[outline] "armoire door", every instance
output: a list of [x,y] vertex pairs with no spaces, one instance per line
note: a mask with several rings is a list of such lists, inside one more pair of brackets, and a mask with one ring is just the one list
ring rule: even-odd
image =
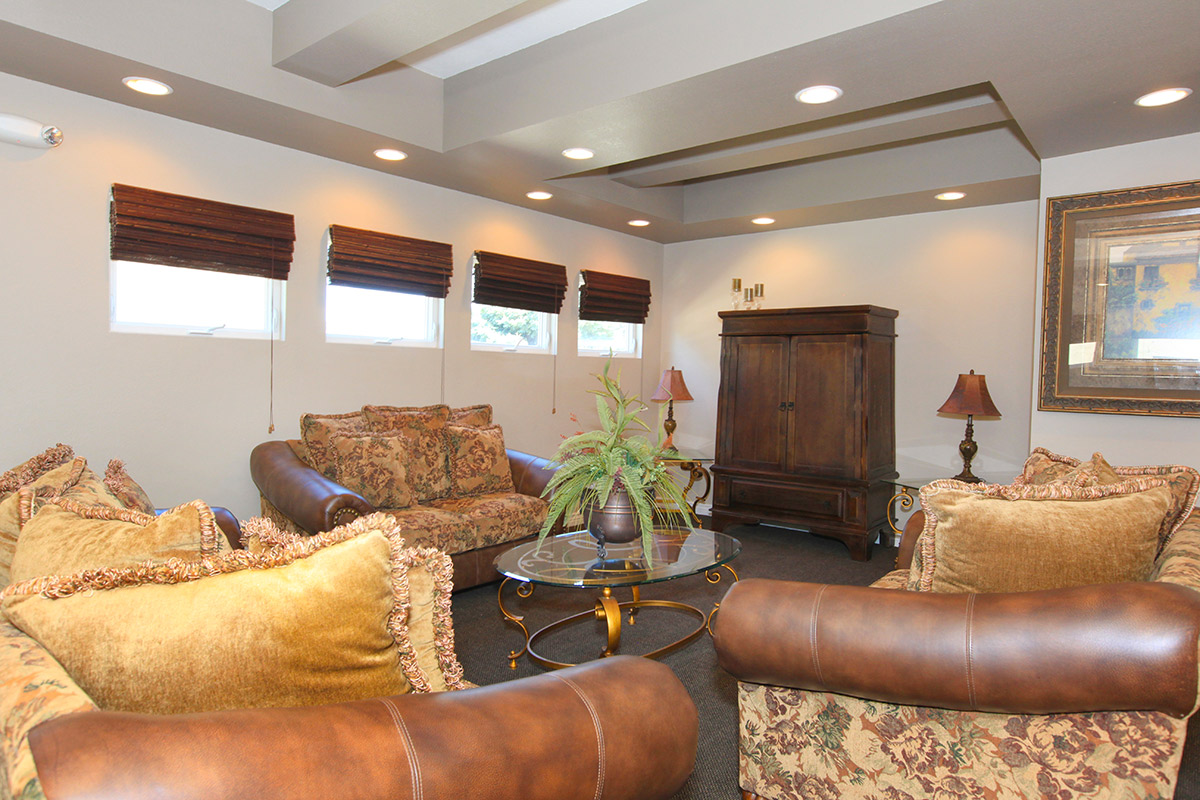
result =
[[748,336],[727,338],[723,342],[722,382],[720,392],[720,424],[721,438],[718,443],[719,461],[724,465],[750,469],[781,471],[786,464],[789,410],[788,377],[790,355],[789,336]]
[[862,402],[862,337],[857,335],[814,335],[793,337],[791,344],[790,377],[791,383],[790,395],[794,400],[789,441],[787,471],[795,473],[834,478],[860,478],[864,420]]

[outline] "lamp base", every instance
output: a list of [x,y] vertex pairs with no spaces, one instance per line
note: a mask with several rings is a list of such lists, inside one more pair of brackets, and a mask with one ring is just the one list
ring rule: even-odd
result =
[[984,483],[984,479],[978,477],[971,473],[970,468],[964,468],[964,470],[953,478],[955,480],[968,483]]

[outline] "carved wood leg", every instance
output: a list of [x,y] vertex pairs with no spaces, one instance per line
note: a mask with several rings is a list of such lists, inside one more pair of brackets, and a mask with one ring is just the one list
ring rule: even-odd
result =
[[870,559],[873,542],[875,534],[872,532],[865,536],[852,536],[848,537],[844,540],[848,547],[852,560],[857,561],[867,561]]

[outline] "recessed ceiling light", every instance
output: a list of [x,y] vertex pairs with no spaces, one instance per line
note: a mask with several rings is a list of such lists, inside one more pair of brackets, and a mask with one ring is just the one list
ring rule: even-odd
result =
[[545,200],[553,197],[552,193],[545,191],[538,190],[526,193],[526,195],[529,199],[538,200]]
[[563,150],[562,155],[568,158],[578,160],[583,160],[592,158],[596,154],[592,150],[580,147],[572,147]]
[[935,199],[946,201],[950,201],[962,199],[965,197],[965,193],[958,191],[947,191],[935,195]]
[[1160,90],[1148,93],[1136,99],[1134,104],[1144,107],[1155,107],[1170,104],[1181,100],[1187,97],[1192,93],[1192,89],[1181,87]]
[[381,148],[374,151],[374,155],[378,158],[389,161],[400,161],[407,158],[407,153],[397,149],[391,148]]
[[645,227],[651,225],[650,221],[643,219],[634,219],[628,221],[628,225],[636,227]]
[[830,102],[839,98],[843,95],[843,90],[838,87],[829,85],[818,85],[805,88],[796,93],[795,99],[802,103],[811,104],[821,104]]
[[129,88],[141,93],[158,96],[171,94],[173,91],[172,87],[162,82],[152,79],[143,77],[131,76],[123,79],[122,82]]
[[758,225],[768,225],[773,224],[777,221],[773,218],[764,216],[762,217],[757,217],[751,220],[752,223]]

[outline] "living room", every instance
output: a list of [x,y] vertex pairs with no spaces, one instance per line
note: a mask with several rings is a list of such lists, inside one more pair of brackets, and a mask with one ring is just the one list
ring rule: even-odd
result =
[[[896,454],[901,472],[953,475],[961,466],[962,420],[936,413],[961,372],[983,373],[1002,418],[976,421],[976,474],[999,483],[1011,482],[1034,446],[1085,458],[1099,450],[1114,464],[1200,464],[1195,418],[1041,411],[1037,408],[1042,354],[1046,203],[1049,198],[1200,179],[1200,121],[1196,95],[1158,110],[1132,107],[1137,94],[1171,84],[1200,89],[1196,66],[1178,67],[1176,40],[1196,29],[1195,4],[1164,2],[1142,13],[1146,26],[1130,29],[1123,11],[1111,32],[1112,44],[1151,54],[1161,44],[1164,74],[1135,87],[1113,87],[1111,104],[1141,117],[1120,143],[1060,153],[1012,155],[1022,176],[992,176],[1020,185],[999,200],[907,203],[953,185],[990,182],[987,178],[937,180],[860,196],[880,210],[809,223],[798,205],[763,210],[785,222],[663,241],[610,215],[616,191],[580,203],[605,209],[593,225],[577,210],[553,212],[519,194],[511,201],[424,180],[421,160],[437,137],[415,131],[408,160],[378,167],[369,152],[348,154],[333,140],[340,129],[300,124],[334,118],[293,87],[294,74],[279,79],[294,106],[265,90],[248,106],[237,59],[256,62],[268,74],[272,12],[243,0],[222,0],[205,9],[131,1],[120,16],[148,15],[140,25],[122,29],[113,12],[82,1],[0,11],[0,111],[58,126],[66,137],[58,148],[36,149],[0,142],[6,312],[0,316],[0,338],[23,370],[0,390],[7,423],[0,445],[4,469],[61,440],[98,466],[119,457],[160,506],[202,498],[247,519],[259,513],[259,493],[249,476],[248,455],[260,441],[297,438],[301,413],[348,411],[369,403],[406,405],[490,403],[509,447],[548,458],[564,437],[595,421],[591,390],[604,359],[576,352],[578,272],[591,269],[650,280],[653,300],[641,336],[641,357],[615,360],[626,389],[647,397],[668,366],[682,370],[694,401],[674,405],[680,449],[712,457],[716,440],[721,311],[731,310],[731,281],[764,285],[764,308],[871,304],[896,309]],[[109,197],[112,184],[124,184],[294,214],[297,236],[279,340],[118,333],[110,327]],[[325,331],[326,231],[332,223],[452,244],[454,271],[441,316],[442,348],[328,342]],[[557,353],[513,353],[471,348],[472,253],[480,249],[566,265],[570,287],[556,324]],[[147,70],[188,79],[166,98],[142,98],[106,81]],[[345,124],[370,140],[407,141],[391,132],[431,126],[429,119],[396,121],[403,108]],[[373,77],[335,89],[314,84],[322,99],[358,113],[372,98]],[[239,27],[232,61],[205,61],[202,36]],[[192,88],[209,92],[212,116],[172,105]],[[542,178],[562,200],[582,178],[552,179],[573,169],[558,163]],[[71,63],[103,49],[114,72],[83,73]],[[496,160],[475,169],[503,173],[505,151],[497,146]],[[1055,82],[1055,75],[1032,63],[1029,78]],[[849,195],[813,201],[823,208],[855,200]],[[1138,72],[1156,63],[1153,55],[1139,58]],[[788,102],[799,87],[779,87]]]

